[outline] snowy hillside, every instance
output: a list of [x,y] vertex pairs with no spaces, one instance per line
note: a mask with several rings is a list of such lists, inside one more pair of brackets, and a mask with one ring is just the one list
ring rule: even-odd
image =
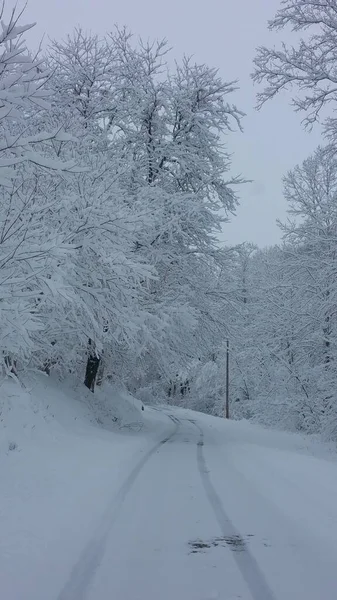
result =
[[[33,592],[39,580],[42,585],[45,576],[52,589],[56,589],[62,567],[66,571],[74,553],[79,552],[97,517],[105,508],[106,501],[118,486],[133,455],[149,444],[165,427],[152,428],[143,421],[142,404],[127,394],[107,386],[94,394],[73,382],[66,384],[42,376],[25,379],[25,390],[13,381],[2,381],[0,389],[0,511],[1,531],[0,554],[0,596],[9,600],[33,600]],[[53,581],[53,573],[46,569],[46,559],[48,564],[57,562],[57,581]],[[28,584],[32,595],[24,593]]]
[[54,440],[60,435],[79,433],[91,426],[99,426],[114,430],[132,425],[136,428],[142,426],[142,403],[138,401],[127,393],[105,384],[102,390],[98,387],[94,395],[75,379],[62,382],[56,378],[41,375],[23,377],[22,385],[13,380],[2,380],[0,390],[1,426],[1,449],[6,451],[6,445],[27,446],[29,442],[33,443],[42,438],[49,437],[53,434]]

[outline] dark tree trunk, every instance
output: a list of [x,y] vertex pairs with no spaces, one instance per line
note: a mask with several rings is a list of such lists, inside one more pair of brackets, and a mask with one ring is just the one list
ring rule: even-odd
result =
[[95,350],[93,342],[89,338],[88,347],[88,356],[85,377],[84,383],[87,388],[94,392],[95,383],[100,363],[100,359]]

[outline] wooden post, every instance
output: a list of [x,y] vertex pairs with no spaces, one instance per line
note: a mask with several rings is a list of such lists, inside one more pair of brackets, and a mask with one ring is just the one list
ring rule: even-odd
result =
[[225,418],[229,420],[229,340],[227,340],[226,359],[226,399],[225,414]]

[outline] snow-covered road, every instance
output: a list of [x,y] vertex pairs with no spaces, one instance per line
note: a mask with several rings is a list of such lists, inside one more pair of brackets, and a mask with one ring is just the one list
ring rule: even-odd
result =
[[160,412],[148,409],[157,420],[167,420],[167,428],[161,439],[141,451],[99,520],[93,537],[89,538],[69,571],[69,577],[56,599],[61,600],[227,600],[335,600],[337,594],[337,462],[312,457],[299,446],[296,436],[267,431],[247,425],[233,424],[185,410],[162,408]]

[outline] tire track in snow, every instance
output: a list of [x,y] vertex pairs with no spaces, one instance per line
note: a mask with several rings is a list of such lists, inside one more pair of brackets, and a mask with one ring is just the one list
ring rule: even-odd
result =
[[167,436],[150,449],[134,467],[121,487],[103,516],[94,536],[90,540],[85,547],[77,562],[73,568],[68,581],[58,596],[56,600],[84,600],[86,596],[86,592],[104,556],[106,543],[113,525],[123,504],[126,497],[145,465],[151,457],[154,454],[176,434],[180,424],[180,421],[171,415],[166,415],[174,424],[174,428],[171,434]]
[[198,468],[205,491],[213,510],[221,531],[225,539],[231,539],[242,540],[242,551],[237,551],[233,552],[233,557],[247,585],[254,600],[275,600],[274,594],[270,588],[257,562],[245,544],[244,540],[227,515],[220,498],[212,484],[203,451],[204,441],[204,435],[202,429],[195,420],[187,419],[199,430],[200,436],[197,446],[197,456]]

